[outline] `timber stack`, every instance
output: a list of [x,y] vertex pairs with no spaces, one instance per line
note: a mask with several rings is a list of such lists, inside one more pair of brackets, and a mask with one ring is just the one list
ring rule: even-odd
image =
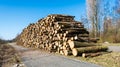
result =
[[[89,32],[85,29],[83,24],[80,22],[74,20],[74,16],[65,15],[55,14],[51,14],[53,15],[49,15],[45,18],[38,20],[38,22],[37,23],[33,23],[28,26],[28,27],[24,29],[22,33],[18,36],[17,42],[18,44],[23,46],[26,47],[36,48],[43,49],[47,51],[53,52],[57,52],[63,55],[68,55],[73,54],[74,56],[81,55],[82,53],[98,51],[107,50],[107,47],[105,47],[97,45],[94,43],[92,43],[97,41],[95,39],[93,42],[93,39],[89,37]],[[92,49],[93,48],[95,49]]]

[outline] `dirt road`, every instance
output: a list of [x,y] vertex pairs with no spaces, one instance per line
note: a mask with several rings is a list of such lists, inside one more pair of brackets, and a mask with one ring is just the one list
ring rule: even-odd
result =
[[101,66],[93,64],[86,62],[78,61],[80,60],[69,59],[62,56],[57,56],[53,54],[40,50],[35,50],[26,48],[19,46],[14,43],[8,43],[11,45],[19,52],[20,52],[21,57],[24,64],[28,67],[101,67]]

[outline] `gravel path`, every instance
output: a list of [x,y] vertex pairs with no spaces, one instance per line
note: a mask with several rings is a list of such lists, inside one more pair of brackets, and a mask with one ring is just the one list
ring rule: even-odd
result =
[[26,48],[16,45],[14,44],[16,43],[11,43],[9,44],[16,48],[16,51],[17,49],[20,53],[24,64],[28,67],[101,67],[101,66],[93,64],[87,62],[83,62],[78,60],[70,59],[60,56],[57,56],[53,54],[40,50],[34,50]]
[[108,46],[110,52],[111,51],[116,52],[120,52],[120,46]]

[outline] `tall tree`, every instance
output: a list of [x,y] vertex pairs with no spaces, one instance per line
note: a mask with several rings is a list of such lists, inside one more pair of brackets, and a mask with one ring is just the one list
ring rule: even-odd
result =
[[115,42],[116,42],[120,41],[118,40],[118,36],[120,36],[120,0],[115,0],[115,5],[114,12],[114,16],[115,28],[115,35],[114,33],[115,37]]
[[116,0],[116,4],[115,2],[116,6],[117,10],[116,10],[119,15],[120,15],[120,0]]
[[95,37],[99,37],[100,35],[100,21],[99,23],[100,17],[100,6],[101,2],[100,4],[101,0],[86,0],[87,6],[87,17],[90,23],[91,23],[92,31],[92,36]]

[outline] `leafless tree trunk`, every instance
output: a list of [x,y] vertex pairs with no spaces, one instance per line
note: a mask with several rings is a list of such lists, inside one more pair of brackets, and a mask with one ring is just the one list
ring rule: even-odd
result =
[[99,10],[100,0],[86,0],[87,4],[87,17],[89,21],[90,22],[92,27],[92,31],[93,35],[91,36],[95,37],[99,37],[100,35],[100,30],[99,26],[100,28],[99,23],[100,25],[99,20]]

